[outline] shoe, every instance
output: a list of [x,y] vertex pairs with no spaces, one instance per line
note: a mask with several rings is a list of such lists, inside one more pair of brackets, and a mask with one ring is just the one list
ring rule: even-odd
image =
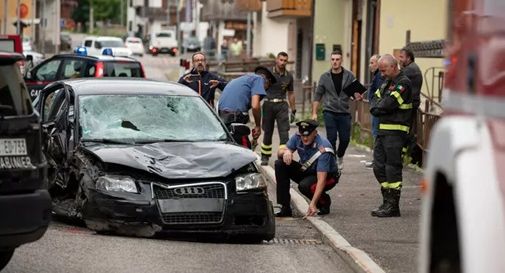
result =
[[339,171],[342,171],[343,169],[343,157],[337,157],[337,167]]
[[261,165],[263,166],[267,166],[269,163],[269,157],[268,157],[264,155],[262,155],[261,160]]
[[275,217],[292,217],[292,211],[291,209],[287,210],[289,209],[281,209],[279,212],[275,213]]
[[330,213],[330,206],[324,206],[320,208],[319,207],[319,212],[316,214],[321,215],[326,215]]
[[373,168],[373,161],[369,161],[365,162],[365,167],[369,168]]
[[379,217],[399,217],[401,216],[399,206],[399,201],[401,193],[401,190],[387,189],[385,192],[385,203],[383,207],[375,211],[372,211],[372,216]]

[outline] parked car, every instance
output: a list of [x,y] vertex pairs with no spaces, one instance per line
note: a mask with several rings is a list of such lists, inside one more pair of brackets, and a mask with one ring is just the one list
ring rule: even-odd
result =
[[129,48],[132,52],[132,54],[136,55],[143,56],[143,55],[145,51],[143,43],[141,39],[137,37],[127,37],[125,40],[125,44],[127,48]]
[[86,48],[88,55],[93,55],[97,56],[102,55],[104,48],[111,48],[113,52],[114,56],[130,57],[132,55],[132,51],[128,48],[126,46],[124,42],[121,38],[115,37],[105,36],[101,36],[95,37],[91,36],[85,38],[83,42],[82,46]]
[[51,217],[51,200],[47,188],[47,165],[42,153],[41,136],[41,127],[39,121],[39,117],[32,107],[27,89],[16,63],[24,59],[21,54],[0,52],[0,59],[0,192],[0,270],[5,267],[11,258],[16,248],[23,244],[35,241],[42,237],[48,226]]
[[78,48],[74,54],[58,54],[44,61],[27,72],[25,76],[25,80],[29,90],[32,101],[36,98],[41,90],[48,84],[55,81],[71,78],[99,77],[136,77],[145,78],[145,73],[142,64],[133,58],[125,57],[118,57],[106,55],[89,56],[84,48]]
[[189,37],[184,40],[183,47],[185,52],[194,52],[201,51],[201,44],[200,42],[196,36],[193,36]]
[[[275,235],[275,225],[272,206],[267,195],[265,180],[255,163],[256,157],[252,151],[235,144],[232,135],[204,99],[192,90],[179,84],[135,79],[78,79],[57,82],[46,87],[41,94],[38,106],[47,133],[43,138],[50,171],[49,187],[53,198],[53,207],[56,214],[84,220],[87,227],[96,231],[148,237],[162,231],[173,231],[191,233],[222,233],[252,241],[271,240]],[[233,134],[248,135],[251,130],[241,123],[233,126]]]

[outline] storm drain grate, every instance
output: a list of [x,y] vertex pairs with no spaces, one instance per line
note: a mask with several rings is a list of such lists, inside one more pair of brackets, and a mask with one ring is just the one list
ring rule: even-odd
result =
[[275,238],[269,241],[264,241],[265,244],[276,244],[295,245],[318,245],[322,244],[322,241],[314,239],[289,239],[279,238]]

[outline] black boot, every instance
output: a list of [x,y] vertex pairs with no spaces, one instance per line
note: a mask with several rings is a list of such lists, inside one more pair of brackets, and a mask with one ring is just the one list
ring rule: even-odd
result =
[[377,212],[384,209],[384,207],[386,203],[386,199],[385,195],[386,189],[382,187],[381,188],[381,192],[383,199],[383,201],[381,205],[376,209],[371,211],[371,214],[372,216],[376,216]]
[[282,206],[279,212],[275,213],[275,217],[292,217],[292,211],[290,207],[291,206]]
[[372,213],[372,216],[381,217],[400,217],[399,202],[401,191],[399,190],[391,189],[387,189],[385,192],[385,204],[383,208],[378,210],[376,213]]
[[261,165],[263,166],[267,166],[269,162],[269,156],[262,154],[261,159]]
[[329,195],[323,192],[323,194],[320,199],[320,202],[318,202],[317,207],[319,210],[318,215],[325,215],[330,213],[331,199]]

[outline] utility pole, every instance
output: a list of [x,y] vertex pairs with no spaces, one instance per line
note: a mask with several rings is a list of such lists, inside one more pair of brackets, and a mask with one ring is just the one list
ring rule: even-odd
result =
[[124,5],[123,7],[124,0],[120,0],[120,25],[123,26],[124,26]]
[[246,50],[246,54],[248,58],[251,56],[251,11],[248,11],[247,14],[247,30],[246,37],[247,43]]
[[92,34],[94,31],[94,13],[93,0],[89,0],[90,7],[89,10],[89,27],[88,32]]
[[16,11],[17,22],[16,23],[16,34],[19,35],[20,35],[21,31],[21,21],[20,23],[21,18],[20,3],[21,5],[20,0],[17,0]]
[[3,30],[2,32],[3,34],[7,34],[7,20],[8,12],[7,14],[8,6],[8,0],[4,0],[3,2],[4,12],[3,10],[2,26]]
[[178,0],[176,12],[176,19],[177,23],[176,30],[177,31],[176,34],[178,46],[178,53],[181,54],[181,38],[180,31],[181,33],[180,24],[180,11],[181,1],[184,1],[182,0]]

